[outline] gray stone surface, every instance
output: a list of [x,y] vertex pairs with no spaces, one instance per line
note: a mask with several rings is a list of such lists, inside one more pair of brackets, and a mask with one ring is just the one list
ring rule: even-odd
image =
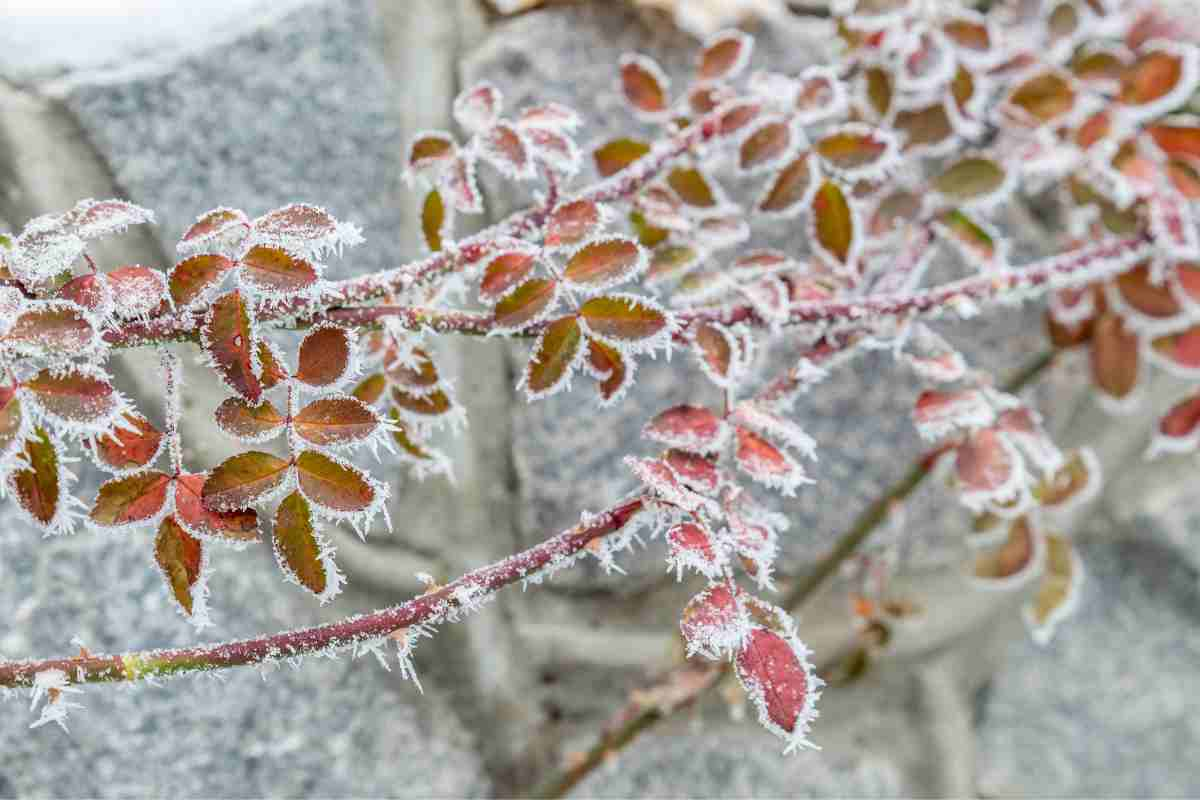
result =
[[[1022,596],[973,593],[958,575],[963,519],[935,489],[923,489],[907,507],[903,532],[910,563],[897,588],[929,609],[924,625],[908,630],[862,682],[826,693],[813,735],[825,750],[782,761],[777,742],[719,698],[651,733],[577,790],[577,796],[885,796],[1197,794],[1188,754],[1195,749],[1197,506],[1179,487],[1189,462],[1142,463],[1146,427],[1113,423],[1084,399],[1079,359],[1067,359],[1035,394],[1063,444],[1095,443],[1108,472],[1110,492],[1069,526],[1082,540],[1089,575],[1083,613],[1048,649],[1027,644],[1017,616]],[[124,237],[98,254],[104,263],[170,263],[174,241],[195,215],[217,204],[240,205],[253,214],[292,200],[315,201],[364,226],[368,244],[331,263],[335,276],[381,268],[420,252],[413,197],[399,187],[401,145],[413,130],[448,126],[450,100],[460,84],[485,78],[502,87],[510,109],[538,99],[560,100],[583,110],[595,141],[628,125],[614,86],[614,61],[622,50],[651,51],[678,76],[688,67],[694,42],[610,3],[555,7],[505,21],[486,20],[473,0],[318,0],[153,67],[71,75],[53,85],[54,98],[0,91],[0,215],[12,225],[83,197],[121,193],[160,212],[160,227]],[[507,593],[465,625],[451,626],[417,650],[426,696],[373,663],[313,660],[260,677],[252,670],[155,689],[88,688],[69,737],[52,727],[29,732],[25,695],[0,703],[0,796],[288,796],[513,794],[544,769],[584,746],[629,692],[679,660],[676,615],[698,584],[665,579],[658,545],[622,562],[632,575],[604,577],[588,566],[535,591]],[[633,485],[618,461],[647,417],[669,404],[712,397],[687,359],[643,363],[638,390],[619,410],[597,413],[587,380],[571,394],[529,406],[511,391],[526,352],[500,343],[439,344],[439,363],[469,410],[469,434],[448,440],[458,483],[394,481],[396,532],[376,531],[367,544],[339,536],[339,561],[350,577],[350,590],[334,607],[319,609],[279,577],[264,549],[218,553],[213,602],[219,627],[200,640],[249,635],[382,605],[412,592],[416,569],[446,578],[534,542]],[[74,634],[95,650],[183,644],[198,639],[168,608],[145,537],[79,536],[43,542],[0,505],[0,658],[63,653]],[[797,406],[798,417],[823,447],[811,486],[786,508],[795,523],[785,543],[784,579],[800,573],[921,450],[907,417],[916,386],[878,353],[861,360]],[[973,360],[1004,374],[1043,347],[1037,308],[1030,306],[952,330]],[[790,23],[760,31],[758,63],[793,70],[818,57],[830,36],[820,24]],[[800,631],[821,657],[847,643],[846,597],[833,590],[806,609]],[[206,420],[221,395],[197,369],[187,422],[193,463],[210,466],[226,451]],[[139,399],[158,395],[144,361],[123,364],[120,380]],[[524,201],[487,180],[492,220]],[[1017,218],[1022,258],[1040,245],[1037,226]],[[1155,386],[1155,401],[1168,401],[1179,386]],[[795,248],[802,237],[793,231],[776,243]]]

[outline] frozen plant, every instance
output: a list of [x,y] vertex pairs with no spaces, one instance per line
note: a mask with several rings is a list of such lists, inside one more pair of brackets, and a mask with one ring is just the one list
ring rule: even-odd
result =
[[[724,395],[717,407],[688,404],[661,409],[644,427],[645,450],[625,456],[634,489],[618,503],[531,548],[386,609],[303,630],[184,649],[0,663],[0,686],[33,688],[45,721],[61,722],[77,683],[142,680],[350,649],[384,660],[393,638],[406,676],[416,641],[480,608],[506,584],[532,585],[587,556],[614,570],[639,533],[662,540],[668,571],[702,585],[680,614],[686,653],[737,675],[762,724],[794,750],[806,747],[822,683],[787,608],[765,601],[787,519],[762,503],[762,489],[788,496],[814,489],[805,465],[834,443],[814,441],[790,416],[828,374],[865,349],[885,349],[928,385],[913,409],[914,424],[935,450],[929,461],[978,519],[970,536],[972,581],[985,590],[1041,581],[1024,615],[1040,641],[1076,606],[1083,567],[1069,539],[1054,530],[1056,515],[1098,490],[1098,463],[1088,451],[1062,453],[1045,433],[1038,413],[972,365],[927,320],[989,313],[1016,301],[1048,296],[1052,341],[1063,346],[1090,345],[1096,386],[1114,410],[1130,410],[1147,365],[1200,377],[1200,121],[1186,113],[1200,85],[1200,51],[1176,21],[1148,3],[1111,0],[1010,0],[982,12],[949,0],[835,0],[841,59],[791,75],[751,69],[752,37],[733,29],[709,36],[684,87],[644,54],[622,57],[615,72],[640,129],[583,154],[580,113],[555,103],[506,109],[500,87],[483,84],[464,90],[452,109],[460,131],[424,131],[409,144],[406,177],[421,191],[426,257],[387,271],[331,282],[323,265],[361,240],[357,227],[301,202],[252,218],[239,209],[214,208],[187,229],[169,270],[127,265],[103,272],[86,253],[90,240],[154,221],[151,212],[121,200],[83,201],[66,213],[39,217],[0,244],[0,474],[9,499],[47,536],[94,529],[155,531],[153,556],[181,616],[206,626],[210,560],[268,539],[283,576],[324,603],[345,581],[321,526],[347,523],[363,537],[387,508],[388,483],[350,456],[363,449],[410,466],[415,477],[451,473],[450,459],[429,444],[435,429],[461,430],[466,416],[428,346],[433,336],[494,335],[531,343],[517,387],[532,403],[579,382],[594,386],[599,405],[620,404],[644,359],[679,352]],[[246,449],[218,465],[185,465],[179,423],[180,350],[198,347],[229,393],[214,420]],[[887,593],[887,548],[847,562],[856,618],[877,645],[918,608]],[[1050,197],[1065,225],[1057,254],[1016,265],[999,219],[1006,204],[1034,193]],[[159,348],[166,424],[162,431],[113,387],[106,365],[114,349]],[[455,238],[456,216],[483,211],[478,169],[538,188],[535,205],[468,238]],[[1155,450],[1193,450],[1200,439],[1200,394],[1162,419]],[[77,498],[70,464],[80,452],[112,476],[93,499]],[[789,253],[755,244],[764,231],[798,231],[802,246]],[[958,276],[931,284],[926,270],[939,252],[956,258]],[[766,347],[793,353],[780,375],[762,375]],[[674,683],[673,704],[705,682]],[[293,353],[282,346],[285,331],[304,331]]]

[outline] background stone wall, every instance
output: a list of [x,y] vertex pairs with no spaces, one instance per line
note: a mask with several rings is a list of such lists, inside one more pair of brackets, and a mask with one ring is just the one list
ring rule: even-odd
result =
[[[1193,466],[1186,458],[1143,463],[1147,416],[1115,423],[1092,405],[1077,359],[1063,358],[1033,393],[1063,445],[1096,445],[1108,477],[1105,495],[1073,520],[1088,572],[1082,612],[1047,648],[1030,644],[1017,618],[1021,596],[973,593],[960,578],[962,516],[934,491],[921,491],[906,511],[904,584],[929,613],[880,665],[854,686],[826,693],[814,735],[824,750],[783,760],[773,739],[719,698],[657,729],[578,789],[578,796],[1196,795],[1200,784],[1192,753],[1200,744],[1198,541],[1200,509],[1188,487]],[[266,11],[249,1],[241,18],[172,52],[114,52],[108,60],[29,67],[0,59],[0,220],[17,229],[31,216],[68,207],[81,197],[123,196],[157,211],[160,225],[120,237],[94,253],[102,263],[171,264],[174,241],[197,214],[219,203],[259,213],[291,200],[311,201],[363,226],[368,242],[334,265],[342,276],[393,265],[419,252],[415,199],[399,184],[403,143],[414,130],[449,126],[449,103],[460,86],[487,77],[515,107],[541,97],[579,107],[597,140],[627,124],[612,82],[616,56],[631,48],[651,52],[672,70],[686,69],[695,42],[612,1],[553,6],[507,20],[492,17],[474,0],[309,0]],[[653,552],[622,560],[630,575],[606,577],[585,565],[528,594],[512,590],[465,624],[445,628],[417,651],[425,695],[369,660],[308,661],[303,667],[130,689],[89,688],[68,737],[54,727],[30,731],[22,696],[0,705],[0,795],[402,796],[511,794],[588,741],[629,692],[680,658],[675,621],[695,582],[676,585]],[[584,392],[529,405],[511,391],[524,349],[497,342],[445,342],[438,357],[470,414],[469,434],[448,440],[458,483],[393,481],[395,533],[337,534],[338,561],[351,580],[346,594],[324,610],[281,581],[266,548],[220,558],[212,585],[217,628],[197,636],[167,607],[148,542],[89,534],[44,541],[0,504],[0,658],[62,653],[76,634],[93,650],[167,646],[299,626],[390,603],[419,589],[414,572],[446,578],[539,540],[632,486],[618,460],[647,416],[668,403],[702,399],[706,390],[684,359],[645,365],[636,392],[619,409],[598,413]],[[799,420],[822,445],[812,486],[784,509],[793,520],[780,573],[795,578],[907,467],[920,448],[906,415],[917,388],[882,356],[857,361],[798,407]],[[1044,348],[1037,308],[1026,306],[951,332],[975,362],[1007,375]],[[823,58],[831,37],[823,21],[784,17],[760,29],[756,59],[786,72]],[[186,429],[189,462],[207,467],[233,451],[208,422],[222,394],[189,352]],[[834,652],[846,638],[845,599],[831,591],[805,611],[800,631],[817,652]],[[147,354],[122,354],[119,380],[138,400],[158,397]],[[1023,256],[1037,255],[1045,237],[1031,217],[1010,220]],[[522,203],[487,184],[490,218]],[[1153,400],[1167,404],[1180,388],[1159,380]],[[784,232],[778,244],[795,247],[801,236]]]

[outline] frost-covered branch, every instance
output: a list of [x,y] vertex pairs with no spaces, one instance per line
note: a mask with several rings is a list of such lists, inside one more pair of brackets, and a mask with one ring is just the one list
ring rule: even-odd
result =
[[55,669],[65,673],[68,684],[139,681],[272,662],[352,647],[416,626],[439,624],[475,609],[503,587],[570,564],[572,559],[597,541],[624,528],[643,509],[644,499],[634,497],[598,514],[591,515],[579,525],[526,550],[488,566],[482,567],[406,602],[382,610],[310,628],[267,635],[263,637],[189,648],[139,651],[115,655],[82,654],[77,656],[28,661],[0,661],[0,687],[34,687],[38,674]]

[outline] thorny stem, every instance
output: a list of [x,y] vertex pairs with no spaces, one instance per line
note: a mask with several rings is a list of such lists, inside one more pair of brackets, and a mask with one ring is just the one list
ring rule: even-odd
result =
[[[621,710],[584,755],[538,784],[530,796],[541,798],[563,798],[588,775],[635,740],[637,736],[682,709],[693,705],[716,687],[731,668],[731,661],[697,665],[687,661],[672,670],[658,685],[686,686],[687,690],[671,694],[671,704],[645,703],[636,699]],[[781,606],[792,612],[797,611],[826,585],[845,561],[856,553],[887,518],[892,508],[909,497],[929,474],[933,465],[923,458],[916,461],[898,481],[859,515],[850,529],[841,535],[832,548],[784,597]],[[1035,357],[1002,385],[1004,391],[1014,393],[1029,385],[1054,363],[1054,353],[1047,352]]]
[[[1032,262],[1024,266],[982,273],[916,292],[894,291],[871,294],[856,298],[796,302],[791,307],[788,324],[834,324],[889,317],[922,317],[964,312],[963,303],[979,304],[1015,298],[1043,287],[1063,288],[1094,282],[1127,269],[1130,261],[1148,253],[1154,248],[1148,234],[1133,237],[1112,239]],[[350,308],[332,307],[313,311],[298,324],[327,320],[353,327],[378,326],[384,318],[395,318],[402,327],[414,330],[428,329],[438,332],[480,336],[494,333],[496,326],[490,314],[404,305],[381,305]],[[130,323],[104,335],[113,347],[138,346],[178,340],[197,340],[201,317],[169,316],[143,323]],[[702,322],[767,324],[750,305],[701,308],[677,313],[676,339],[686,341],[686,330]],[[536,324],[508,336],[527,338],[539,336],[545,324]],[[265,318],[277,318],[282,315],[268,311]]]
[[138,681],[283,660],[382,638],[398,630],[425,623],[433,625],[477,604],[505,586],[531,576],[558,561],[573,556],[598,539],[618,531],[643,509],[643,497],[630,498],[581,524],[520,553],[468,573],[438,589],[389,608],[314,627],[238,641],[188,648],[133,652],[117,655],[95,655],[83,652],[80,656],[32,661],[0,662],[0,687],[30,688],[38,672],[56,669],[65,673],[69,683]]

